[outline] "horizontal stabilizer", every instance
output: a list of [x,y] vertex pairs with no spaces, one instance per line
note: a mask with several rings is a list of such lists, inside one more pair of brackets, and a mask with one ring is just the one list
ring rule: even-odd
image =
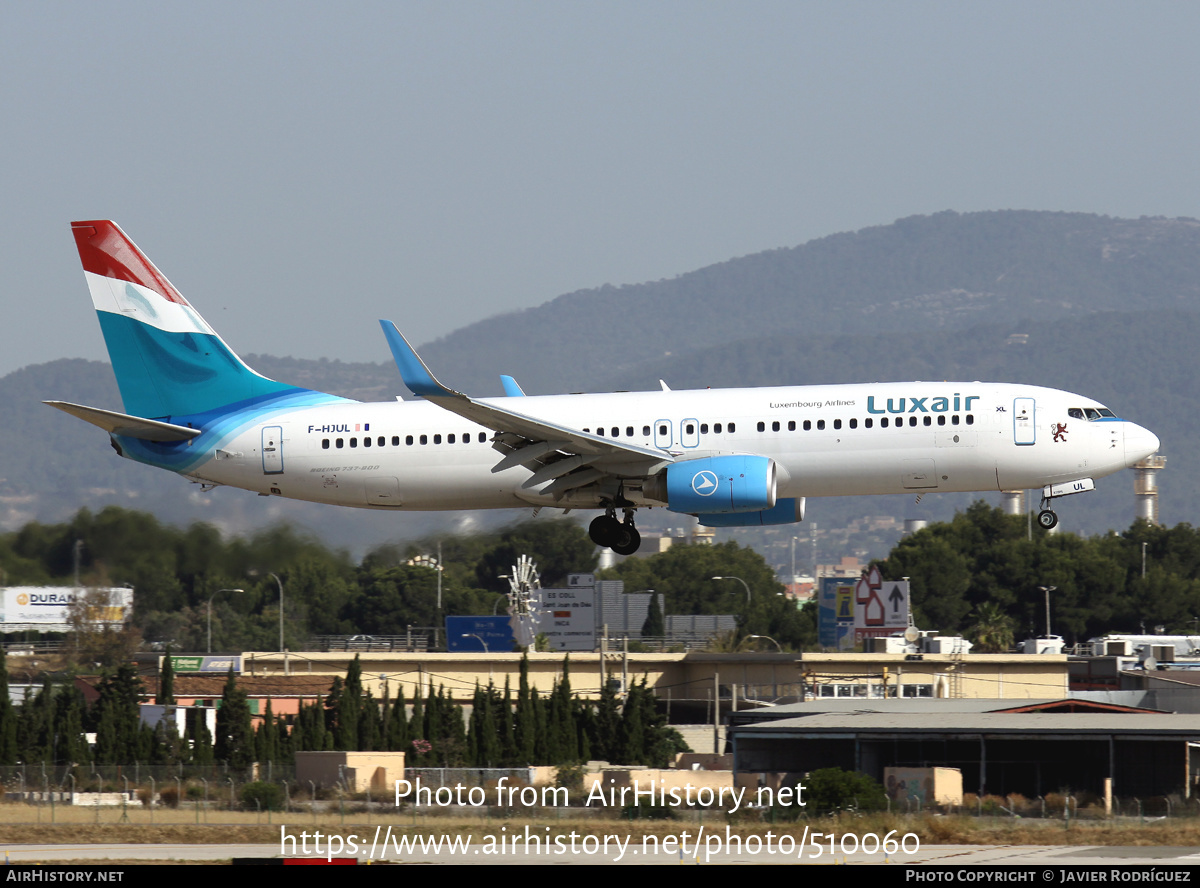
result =
[[171,442],[188,440],[201,435],[201,430],[81,405],[59,401],[45,401],[44,403],[101,428],[114,435],[157,442]]

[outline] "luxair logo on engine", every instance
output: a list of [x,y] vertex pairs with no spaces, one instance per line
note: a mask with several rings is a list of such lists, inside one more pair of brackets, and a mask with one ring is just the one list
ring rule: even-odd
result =
[[694,474],[691,484],[692,489],[697,495],[704,496],[710,496],[717,491],[718,485],[717,477],[713,471],[704,470]]

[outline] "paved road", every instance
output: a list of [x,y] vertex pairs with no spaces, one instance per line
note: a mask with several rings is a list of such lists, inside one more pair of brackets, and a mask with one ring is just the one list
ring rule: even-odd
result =
[[[811,846],[800,861],[795,852],[784,854],[778,846],[720,848],[701,845],[698,858],[690,844],[685,855],[680,849],[654,850],[630,841],[622,856],[614,843],[606,852],[576,843],[574,851],[568,845],[560,852],[536,854],[522,847],[493,847],[489,853],[482,844],[455,853],[446,848],[408,851],[400,855],[376,849],[375,858],[391,863],[496,865],[501,864],[673,864],[688,863],[734,865],[774,863],[831,864],[915,864],[953,866],[998,865],[1030,865],[1051,868],[1065,866],[1138,865],[1200,867],[1200,848],[1145,847],[929,845],[910,855],[902,853],[887,857],[860,853],[812,858]],[[105,860],[216,860],[234,857],[276,857],[280,853],[278,844],[217,845],[172,844],[48,845],[11,845],[5,850],[6,861],[15,864],[76,862],[101,863]],[[366,848],[359,859],[367,860]]]

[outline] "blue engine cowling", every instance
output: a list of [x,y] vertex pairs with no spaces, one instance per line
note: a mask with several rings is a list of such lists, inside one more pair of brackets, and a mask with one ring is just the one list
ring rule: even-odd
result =
[[771,458],[755,455],[730,455],[695,459],[671,464],[666,471],[666,489],[668,510],[692,514],[708,514],[758,512],[774,507],[776,503],[776,466]]
[[805,497],[796,498],[780,498],[773,508],[756,512],[729,514],[708,514],[699,516],[700,524],[707,527],[763,526],[796,523],[804,520]]

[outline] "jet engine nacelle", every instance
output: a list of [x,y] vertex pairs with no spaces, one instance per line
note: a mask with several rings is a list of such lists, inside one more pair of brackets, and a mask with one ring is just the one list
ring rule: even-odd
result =
[[805,497],[791,498],[779,498],[774,508],[755,512],[728,514],[708,514],[698,516],[700,524],[707,527],[732,527],[777,525],[801,522],[804,518]]
[[771,458],[757,455],[728,455],[689,460],[672,464],[666,469],[665,490],[668,509],[677,512],[695,514],[758,512],[774,507],[776,503],[776,464]]

